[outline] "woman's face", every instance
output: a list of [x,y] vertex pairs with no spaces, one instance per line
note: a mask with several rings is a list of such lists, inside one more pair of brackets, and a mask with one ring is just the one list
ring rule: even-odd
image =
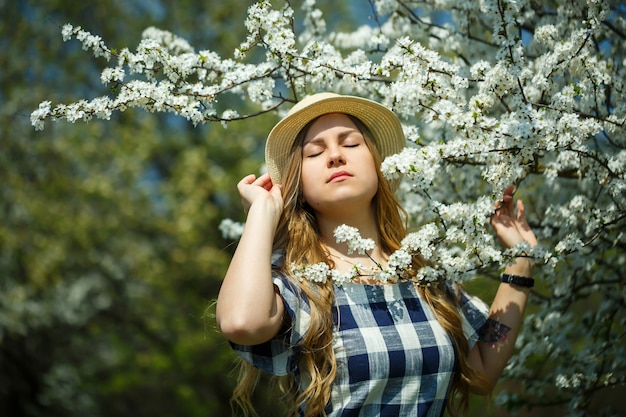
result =
[[302,158],[301,183],[305,200],[317,212],[322,212],[330,208],[346,208],[346,204],[350,204],[354,208],[359,208],[361,204],[369,206],[378,188],[378,178],[374,160],[362,134],[351,119],[343,113],[332,113],[318,118],[310,127],[304,138],[302,150]]

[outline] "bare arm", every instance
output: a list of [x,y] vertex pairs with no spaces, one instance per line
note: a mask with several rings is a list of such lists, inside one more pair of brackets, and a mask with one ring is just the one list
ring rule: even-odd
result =
[[274,234],[283,206],[280,187],[271,183],[270,177],[266,174],[256,179],[253,174],[239,181],[238,188],[248,215],[244,230],[219,292],[216,313],[218,327],[227,339],[240,345],[253,345],[267,341],[277,334],[281,327],[284,310],[284,305],[272,282],[271,269],[271,256]]
[[[520,331],[530,289],[506,283],[501,283],[490,308],[489,318],[506,326],[502,329],[495,329],[498,340],[491,342],[479,341],[472,350],[469,358],[471,366],[485,375],[493,387],[496,383],[513,353],[516,339]],[[505,191],[503,199],[504,206],[492,217],[491,223],[501,243],[507,248],[512,247],[525,241],[534,247],[537,243],[536,237],[526,222],[523,201],[517,200],[517,213],[513,206],[512,187]],[[528,258],[516,258],[515,263],[506,267],[503,273],[525,277],[532,277],[533,264]]]

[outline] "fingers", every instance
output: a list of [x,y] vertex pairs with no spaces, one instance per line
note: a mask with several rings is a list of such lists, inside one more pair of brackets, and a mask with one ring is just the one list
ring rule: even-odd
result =
[[502,202],[505,204],[510,203],[512,200],[513,202],[513,196],[515,192],[515,190],[514,186],[509,186],[504,190],[503,195]]
[[241,201],[245,212],[247,213],[254,201],[267,195],[267,193],[271,194],[276,201],[281,200],[281,186],[273,183],[269,175],[267,173],[257,177],[253,174],[248,175],[241,179],[237,185],[238,190],[241,197]]
[[257,185],[267,190],[268,191],[272,188],[273,184],[269,174],[265,173],[253,182],[253,185]]
[[273,184],[270,190],[269,191],[276,196],[283,198],[282,197],[282,185],[278,184]]
[[513,196],[515,192],[515,186],[509,186],[503,191],[503,195],[502,199],[496,202],[492,216],[502,213],[504,211],[506,215],[513,215],[513,209],[512,204],[510,204],[513,200]]
[[257,178],[255,174],[248,175],[241,179],[237,186],[241,189],[241,186],[250,185],[259,186],[269,191],[272,188],[273,184],[269,175],[266,173]]
[[503,205],[508,205],[509,207],[512,206],[508,203],[511,203],[514,199],[515,188],[513,186],[509,186],[504,190],[502,199],[501,201]]
[[525,205],[521,199],[514,200],[514,195],[516,190],[513,186],[509,186],[504,190],[502,199],[497,201],[490,219],[490,223],[500,241],[505,248],[510,248],[522,242],[526,242],[532,247],[537,246],[537,240],[527,221],[526,216]]
[[241,179],[237,185],[238,188],[243,185],[247,185],[251,184],[256,180],[256,176],[254,174],[250,174]]
[[528,225],[526,217],[525,208],[523,201],[520,199],[521,200],[517,200],[517,220],[520,225],[523,229],[527,231],[530,230],[530,226]]
[[518,198],[517,203],[517,216],[519,220],[524,220],[525,222],[525,208],[522,200]]

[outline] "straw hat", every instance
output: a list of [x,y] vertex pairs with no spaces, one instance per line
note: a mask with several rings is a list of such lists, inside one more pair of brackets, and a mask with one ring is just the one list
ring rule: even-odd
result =
[[[287,166],[291,149],[298,134],[309,122],[322,115],[332,113],[342,113],[352,115],[364,123],[371,132],[377,149],[383,159],[388,156],[398,153],[405,147],[405,139],[399,119],[393,112],[384,106],[374,101],[360,97],[340,95],[333,93],[319,93],[306,97],[292,107],[288,113],[272,130],[268,136],[265,149],[265,159],[268,172],[273,183],[282,184],[283,176]],[[390,181],[390,185],[395,189],[400,181]]]

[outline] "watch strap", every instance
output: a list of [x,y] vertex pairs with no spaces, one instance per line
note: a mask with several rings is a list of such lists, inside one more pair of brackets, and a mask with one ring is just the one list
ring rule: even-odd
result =
[[535,280],[532,278],[515,275],[507,274],[502,274],[501,279],[501,283],[507,283],[518,286],[523,287],[531,288],[534,286]]

